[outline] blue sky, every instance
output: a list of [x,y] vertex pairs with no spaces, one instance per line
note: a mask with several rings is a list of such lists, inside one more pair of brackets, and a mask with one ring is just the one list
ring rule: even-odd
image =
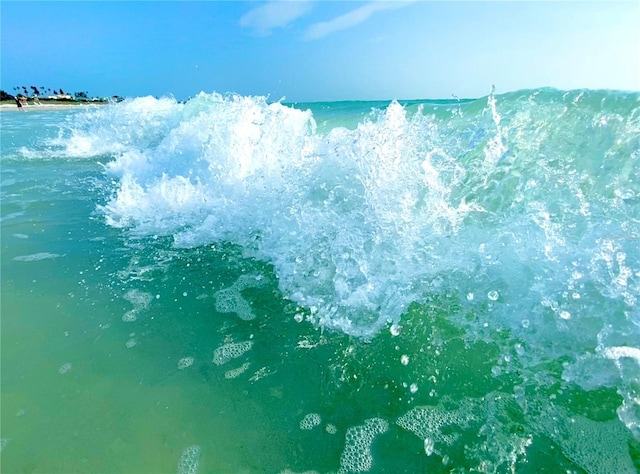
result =
[[12,94],[14,86],[44,86],[71,91],[88,91],[90,95],[154,96],[171,95],[182,100],[201,91],[234,92],[245,95],[267,95],[274,100],[301,101],[476,97],[486,95],[494,83],[498,92],[539,87],[640,90],[640,2],[462,1],[273,1],[181,2],[159,1],[24,2],[0,1],[1,28],[0,87]]

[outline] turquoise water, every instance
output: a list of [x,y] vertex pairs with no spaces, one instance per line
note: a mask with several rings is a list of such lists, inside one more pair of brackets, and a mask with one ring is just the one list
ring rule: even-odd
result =
[[563,91],[540,89],[472,100],[279,104],[261,98],[201,94],[185,103],[147,97],[96,109],[2,112],[1,242],[2,472],[176,472],[180,473],[329,472],[540,472],[635,473],[640,467],[640,95],[613,91]]

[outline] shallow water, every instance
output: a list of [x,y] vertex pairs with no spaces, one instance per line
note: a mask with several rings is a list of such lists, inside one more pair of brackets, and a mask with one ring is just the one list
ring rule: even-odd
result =
[[100,110],[34,111],[2,115],[1,235],[2,472],[511,472],[639,472],[640,357],[638,300],[640,284],[640,111],[637,93],[537,90],[465,102],[270,104],[262,99],[201,94],[186,104],[143,97]]

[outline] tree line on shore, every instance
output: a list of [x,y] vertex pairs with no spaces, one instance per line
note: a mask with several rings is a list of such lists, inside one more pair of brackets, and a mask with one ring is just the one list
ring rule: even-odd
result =
[[[107,99],[103,98],[89,97],[88,92],[84,91],[79,91],[72,94],[65,92],[62,88],[54,89],[43,86],[37,87],[38,86],[14,86],[15,95],[0,89],[0,101],[9,101],[18,100],[22,98],[27,99],[75,101],[103,101]],[[110,99],[116,100],[120,100],[120,96],[114,96]]]

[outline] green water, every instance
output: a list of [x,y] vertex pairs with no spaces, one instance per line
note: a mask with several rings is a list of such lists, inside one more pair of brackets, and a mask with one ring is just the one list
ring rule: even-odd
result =
[[[233,243],[223,242],[187,249],[175,248],[170,238],[159,236],[136,238],[106,224],[95,206],[108,200],[112,185],[95,159],[21,159],[11,155],[21,144],[23,130],[3,116],[3,144],[1,221],[1,424],[3,473],[191,473],[364,472],[396,473],[497,472],[639,472],[640,444],[617,418],[622,398],[613,384],[586,389],[562,378],[567,356],[554,357],[553,347],[534,347],[499,325],[487,325],[493,305],[506,302],[490,298],[469,307],[467,295],[446,284],[409,307],[398,324],[389,324],[372,338],[362,339],[319,327],[314,310],[299,307],[280,293],[277,274],[268,263],[249,258]],[[518,361],[534,350],[540,354],[526,367]],[[223,293],[236,311],[224,312]],[[31,119],[49,121],[44,114]]]

